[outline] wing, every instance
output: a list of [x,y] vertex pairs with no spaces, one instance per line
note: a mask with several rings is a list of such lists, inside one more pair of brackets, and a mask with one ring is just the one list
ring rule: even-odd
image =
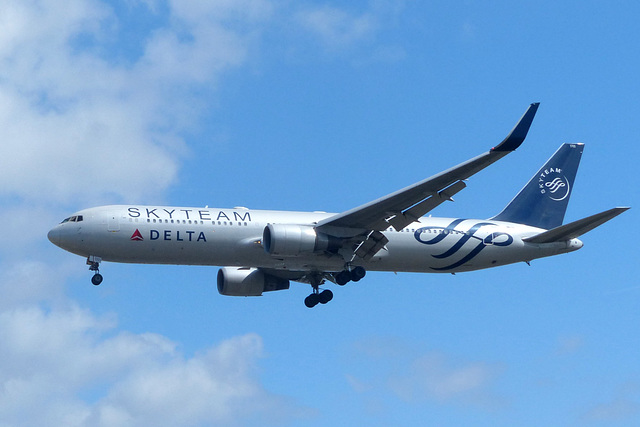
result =
[[505,156],[519,147],[525,139],[540,103],[532,103],[517,124],[502,142],[487,152],[424,180],[366,204],[333,216],[318,223],[316,229],[321,232],[338,237],[346,238],[358,236],[354,250],[358,256],[369,259],[389,241],[380,233],[390,226],[399,231],[447,200],[452,200],[452,196],[467,186],[463,181]]

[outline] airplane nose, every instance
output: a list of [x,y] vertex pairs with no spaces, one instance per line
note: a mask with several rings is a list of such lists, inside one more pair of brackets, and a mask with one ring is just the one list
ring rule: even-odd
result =
[[48,238],[54,245],[59,246],[60,242],[60,231],[58,227],[55,227],[49,231],[47,236]]

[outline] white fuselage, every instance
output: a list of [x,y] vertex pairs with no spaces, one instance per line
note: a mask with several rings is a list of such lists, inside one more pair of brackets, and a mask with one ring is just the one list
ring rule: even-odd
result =
[[[290,257],[280,257],[267,254],[262,245],[263,229],[269,224],[295,224],[312,225],[335,214],[319,212],[300,212],[253,210],[242,208],[229,209],[149,206],[115,205],[88,209],[75,213],[71,220],[57,225],[49,234],[49,240],[68,251],[83,256],[96,256],[105,261],[132,263],[231,266],[247,266],[285,271],[341,271],[346,260],[338,254],[311,253]],[[540,233],[543,229],[512,223],[488,220],[425,217],[399,231],[390,228],[383,233],[390,241],[369,262],[356,258],[352,265],[360,265],[372,271],[439,272],[450,273],[487,268],[574,251],[583,246],[580,240],[542,244],[525,243],[521,239]]]

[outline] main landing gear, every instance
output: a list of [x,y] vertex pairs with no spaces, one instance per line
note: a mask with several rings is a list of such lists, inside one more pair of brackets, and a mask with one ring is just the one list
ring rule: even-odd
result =
[[91,280],[92,284],[96,286],[100,285],[103,280],[103,276],[99,272],[99,264],[101,261],[100,257],[93,256],[89,256],[87,259],[86,264],[89,265],[89,270],[95,272]]
[[333,297],[332,291],[328,290],[324,290],[320,293],[319,287],[324,281],[324,277],[319,273],[313,273],[309,278],[310,283],[313,289],[312,294],[305,298],[304,302],[306,307],[311,308],[315,307],[318,303],[325,304],[329,302]]
[[350,281],[356,282],[364,278],[366,274],[366,270],[361,266],[357,266],[350,270],[346,269],[334,275],[335,280],[336,284],[342,286],[346,285]]
[[327,303],[333,299],[333,295],[332,291],[328,290],[324,290],[321,292],[315,287],[313,293],[306,297],[304,301],[306,307],[311,308],[315,307],[318,303],[323,304]]
[[[324,281],[324,278],[319,274],[315,274],[310,277],[310,282],[313,289],[313,293],[304,299],[305,307],[312,308],[319,304],[325,304],[333,299],[333,293],[329,290],[324,290],[320,292],[319,287]],[[344,286],[350,281],[357,282],[366,276],[366,270],[362,267],[358,266],[351,269],[347,266],[343,271],[333,274],[333,279],[329,278],[340,286]]]

